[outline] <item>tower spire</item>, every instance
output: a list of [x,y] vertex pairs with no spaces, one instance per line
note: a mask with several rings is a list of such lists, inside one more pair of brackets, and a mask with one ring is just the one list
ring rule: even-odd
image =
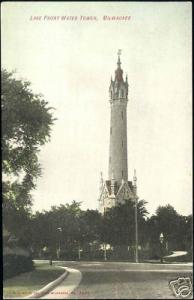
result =
[[121,49],[119,49],[117,53],[118,57],[117,66],[117,68],[115,72],[115,80],[118,82],[122,82],[123,80],[123,70],[121,68],[121,62],[120,57],[121,53]]
[[120,57],[121,53],[121,49],[119,49],[117,53],[118,57],[118,59],[117,64],[119,70],[121,65]]
[[104,184],[103,178],[103,174],[101,170],[100,175],[100,192],[102,192],[103,188],[103,182]]

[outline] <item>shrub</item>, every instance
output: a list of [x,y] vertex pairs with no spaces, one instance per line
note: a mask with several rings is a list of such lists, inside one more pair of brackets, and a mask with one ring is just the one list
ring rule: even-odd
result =
[[10,278],[19,274],[22,273],[30,271],[34,269],[34,265],[32,260],[30,256],[25,256],[14,254],[5,254],[3,258],[3,278],[4,280]]

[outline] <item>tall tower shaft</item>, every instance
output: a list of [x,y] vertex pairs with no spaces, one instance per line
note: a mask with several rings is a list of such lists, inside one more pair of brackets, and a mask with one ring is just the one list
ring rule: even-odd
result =
[[118,183],[122,181],[122,179],[127,182],[128,178],[128,172],[127,149],[127,113],[128,91],[128,86],[127,75],[125,82],[123,79],[123,71],[121,68],[120,53],[118,53],[118,57],[117,68],[115,72],[115,77],[113,81],[111,77],[111,81],[109,89],[110,105],[111,109],[110,128],[110,133],[109,156],[109,161],[108,176],[110,181],[113,177]]
[[109,155],[108,180],[103,180],[102,175],[101,176],[100,187],[99,206],[99,210],[102,214],[108,209],[115,206],[119,204],[125,203],[125,201],[134,201],[136,198],[136,181],[134,185],[133,182],[128,180],[128,170],[127,147],[127,114],[128,92],[128,84],[127,75],[125,81],[123,78],[123,70],[121,69],[120,52],[119,50],[118,55],[117,68],[115,71],[115,77],[112,81],[112,77],[109,88],[109,99],[111,112],[110,123],[110,132]]

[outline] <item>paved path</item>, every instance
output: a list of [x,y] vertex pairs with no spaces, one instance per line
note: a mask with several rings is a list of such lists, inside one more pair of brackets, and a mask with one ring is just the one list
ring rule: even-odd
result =
[[141,263],[139,264],[123,262],[58,262],[59,265],[67,267],[70,273],[67,278],[54,290],[49,294],[43,297],[45,299],[174,299],[176,298],[169,287],[169,281],[185,276],[191,278],[192,274],[192,266],[188,264],[155,264]]
[[69,273],[66,279],[63,281],[54,289],[48,294],[40,298],[43,299],[62,299],[66,298],[70,295],[71,295],[73,291],[79,284],[81,280],[82,276],[81,272],[78,270],[70,268],[66,268],[67,272]]
[[163,258],[177,257],[186,255],[188,252],[186,251],[174,251],[173,254],[166,256]]

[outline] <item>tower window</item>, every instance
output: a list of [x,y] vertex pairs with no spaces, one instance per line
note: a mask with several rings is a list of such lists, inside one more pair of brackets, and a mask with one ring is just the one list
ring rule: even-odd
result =
[[122,119],[123,121],[123,110],[121,113]]
[[123,170],[122,169],[122,179],[124,174]]
[[122,141],[122,149],[123,147],[123,139]]
[[121,90],[121,96],[123,99],[124,95],[124,90]]

